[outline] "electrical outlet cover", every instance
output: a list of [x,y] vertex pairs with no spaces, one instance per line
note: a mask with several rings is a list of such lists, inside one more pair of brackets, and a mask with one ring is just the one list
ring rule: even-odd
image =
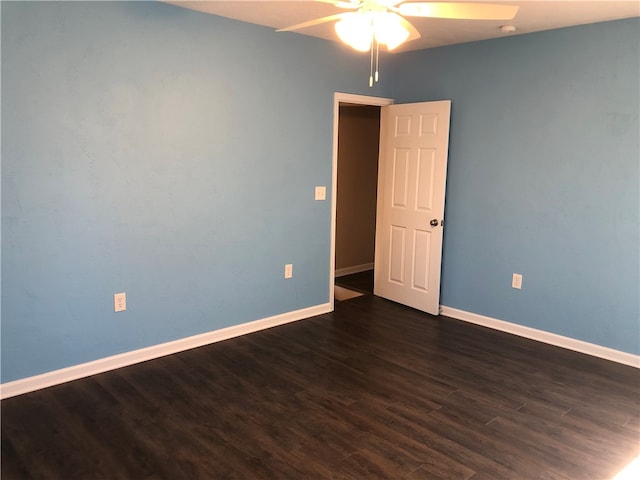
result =
[[522,278],[523,278],[521,274],[514,273],[512,277],[512,288],[517,289],[522,289]]
[[114,311],[117,312],[125,311],[126,309],[126,293],[117,293],[119,294],[114,294]]

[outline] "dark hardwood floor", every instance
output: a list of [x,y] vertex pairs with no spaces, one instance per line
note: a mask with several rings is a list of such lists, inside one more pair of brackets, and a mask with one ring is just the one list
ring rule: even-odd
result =
[[639,453],[639,370],[442,317],[433,317],[370,295],[338,303],[335,312],[61,385],[2,401],[2,479],[287,479],[445,479],[502,480],[507,479],[608,480]]
[[335,284],[356,291],[367,294],[373,294],[374,286],[374,269],[362,272],[343,276],[335,278]]

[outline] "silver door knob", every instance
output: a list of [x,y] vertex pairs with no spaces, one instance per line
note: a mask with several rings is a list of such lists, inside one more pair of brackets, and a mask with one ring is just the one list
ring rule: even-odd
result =
[[439,223],[437,219],[433,219],[430,221],[430,225],[434,227],[438,226],[438,222]]

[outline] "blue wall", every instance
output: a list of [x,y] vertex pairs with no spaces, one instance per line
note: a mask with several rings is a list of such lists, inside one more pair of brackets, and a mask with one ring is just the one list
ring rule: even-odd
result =
[[[375,88],[368,89],[368,59],[329,42],[254,26],[157,3],[2,2],[2,383],[120,353],[328,302],[330,202],[313,202],[313,186],[331,183],[333,91],[395,97],[399,102],[451,98],[453,102],[442,301],[446,305],[542,329],[637,354],[638,346],[638,233],[638,20],[616,22],[399,55],[395,59],[395,78]],[[128,310],[113,314],[113,293],[127,291]],[[523,291],[510,289],[511,272],[524,274]],[[294,279],[283,280],[283,264],[294,263]]]
[[[394,97],[398,103],[452,98],[452,109],[441,300],[444,305],[556,333],[635,354],[640,354],[639,130],[639,68],[640,22],[637,18],[402,54],[395,59]],[[510,288],[513,272],[524,274],[522,291]]]
[[[333,94],[335,90],[389,97],[389,84],[368,88],[368,57],[349,53],[337,44],[224,19],[156,2],[64,2],[2,3],[2,378],[5,382],[184,337],[329,302],[330,202],[314,202],[314,185],[331,185]],[[113,293],[127,292],[127,312],[113,313]],[[283,280],[284,263],[294,263],[294,279]]]

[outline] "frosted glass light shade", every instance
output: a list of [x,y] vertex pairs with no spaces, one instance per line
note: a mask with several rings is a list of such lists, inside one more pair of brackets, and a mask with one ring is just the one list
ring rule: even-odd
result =
[[377,14],[374,19],[374,32],[376,40],[378,43],[387,45],[388,50],[392,50],[406,41],[409,36],[409,32],[402,24],[402,18],[396,14],[391,12],[383,12]]
[[346,16],[335,24],[335,29],[337,34],[342,41],[358,51],[367,52],[371,47],[371,42],[373,35],[373,25],[370,16],[357,13],[352,15]]
[[379,43],[386,45],[389,50],[392,50],[408,39],[409,35],[409,31],[404,27],[402,17],[392,12],[384,11],[386,12],[356,12],[345,16],[335,24],[335,29],[337,34],[342,41],[356,50],[365,52],[370,50],[373,38]]

